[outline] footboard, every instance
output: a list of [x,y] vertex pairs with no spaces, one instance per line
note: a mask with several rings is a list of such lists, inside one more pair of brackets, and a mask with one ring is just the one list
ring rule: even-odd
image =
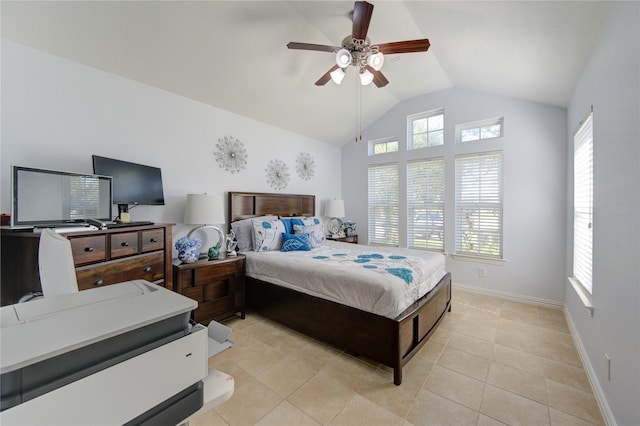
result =
[[402,366],[411,359],[425,343],[450,307],[451,293],[451,275],[446,273],[436,287],[395,319],[391,319],[334,302],[312,296],[283,287],[247,277],[246,300],[249,307],[276,321],[304,334],[359,355],[381,363],[394,369],[394,384],[399,385],[402,380]]

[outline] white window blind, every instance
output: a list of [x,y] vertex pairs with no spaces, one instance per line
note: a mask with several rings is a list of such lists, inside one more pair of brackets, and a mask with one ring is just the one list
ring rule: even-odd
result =
[[593,206],[593,117],[591,113],[574,136],[574,238],[573,261],[573,275],[589,293],[592,293],[592,256],[593,218],[592,214]]
[[368,240],[370,244],[399,246],[399,195],[398,166],[395,162],[391,164],[371,165],[368,168]]
[[407,167],[407,239],[408,247],[444,251],[444,160],[439,158],[408,162]]
[[503,220],[502,216],[503,208],[503,195],[502,191],[503,171],[503,153],[499,152],[493,152],[456,156],[455,163],[456,211],[455,215],[456,239],[455,244],[456,254],[503,259]]

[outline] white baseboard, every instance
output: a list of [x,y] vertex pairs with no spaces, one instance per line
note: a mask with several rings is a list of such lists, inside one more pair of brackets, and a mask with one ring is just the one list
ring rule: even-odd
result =
[[568,325],[570,333],[580,357],[592,388],[595,397],[599,406],[605,422],[607,426],[618,426],[598,380],[593,367],[586,353],[586,350],[581,340],[570,315],[563,302],[556,301],[489,289],[461,284],[453,282],[452,287],[459,290],[478,294],[482,294],[496,297],[508,300],[519,302],[555,309],[562,309]]
[[592,388],[593,392],[601,411],[606,425],[611,426],[616,426],[617,424],[606,398],[603,390],[598,380],[594,369],[587,355],[586,351],[571,317],[565,305],[564,314],[575,345]]
[[453,282],[452,286],[454,290],[457,289],[478,294],[483,294],[500,298],[517,302],[525,303],[553,309],[564,309],[564,303],[562,302],[546,299],[539,298],[513,293],[505,292],[461,284]]

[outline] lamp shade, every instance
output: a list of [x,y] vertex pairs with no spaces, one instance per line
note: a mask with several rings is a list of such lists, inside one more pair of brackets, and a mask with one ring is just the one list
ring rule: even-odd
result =
[[325,207],[325,217],[340,218],[345,217],[345,213],[344,202],[343,200],[339,200],[333,199],[335,200],[327,200]]
[[336,63],[339,67],[344,68],[348,66],[352,63],[353,58],[348,49],[342,48],[336,53]]
[[200,194],[188,194],[184,220],[186,224],[225,224],[225,219],[223,197],[218,195]]
[[340,85],[345,75],[345,71],[341,68],[338,68],[330,72],[331,79],[337,84]]

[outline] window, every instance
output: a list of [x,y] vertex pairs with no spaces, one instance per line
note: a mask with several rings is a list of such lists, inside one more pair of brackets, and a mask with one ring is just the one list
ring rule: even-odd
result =
[[369,155],[375,155],[394,152],[398,151],[398,138],[385,138],[383,139],[374,140],[369,142]]
[[433,111],[411,115],[407,117],[408,125],[408,150],[443,145],[444,143],[444,110],[441,109]]
[[399,195],[398,166],[395,162],[391,164],[371,165],[368,168],[368,240],[370,244],[374,244],[399,246]]
[[503,117],[486,120],[458,125],[456,127],[456,141],[461,142],[467,142],[502,137],[503,123]]
[[409,162],[407,166],[407,241],[408,247],[444,251],[444,160],[440,158],[435,158]]
[[592,214],[593,206],[593,116],[591,113],[574,136],[574,237],[573,260],[573,277],[592,295],[592,256],[593,218]]
[[502,259],[502,214],[503,208],[502,191],[503,169],[503,153],[499,152],[492,152],[457,156],[455,160],[455,180],[456,194],[455,203],[456,207],[455,218],[456,235],[455,248],[457,254]]

